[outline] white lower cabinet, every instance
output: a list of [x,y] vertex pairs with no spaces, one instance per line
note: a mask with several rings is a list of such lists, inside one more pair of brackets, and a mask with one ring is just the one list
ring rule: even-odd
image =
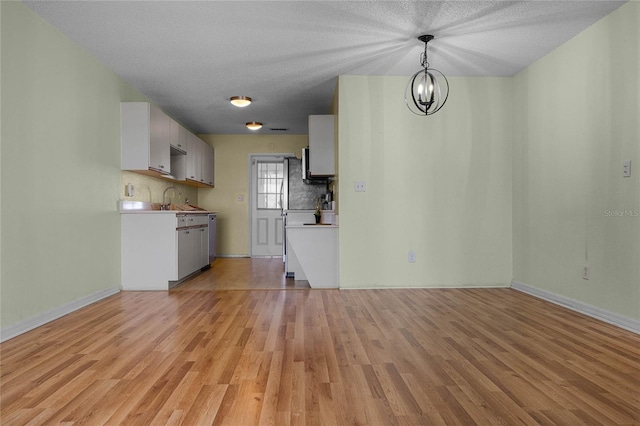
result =
[[178,275],[177,280],[180,280],[204,267],[208,264],[208,227],[201,227],[199,228],[190,228],[176,231],[177,237]]
[[[178,218],[175,213],[139,213],[121,214],[122,268],[122,290],[167,290],[178,281],[208,265],[208,227],[198,227],[177,230]],[[188,215],[187,220],[194,219],[194,226],[208,224],[208,215]]]
[[178,273],[176,281],[182,279],[195,271],[195,263],[194,256],[196,231],[189,229],[176,231],[177,238]]

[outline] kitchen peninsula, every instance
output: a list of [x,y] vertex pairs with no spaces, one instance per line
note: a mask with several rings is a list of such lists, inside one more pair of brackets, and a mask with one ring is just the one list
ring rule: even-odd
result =
[[293,224],[286,226],[287,251],[289,270],[293,273],[296,280],[308,280],[311,288],[338,288],[338,225],[310,224]]

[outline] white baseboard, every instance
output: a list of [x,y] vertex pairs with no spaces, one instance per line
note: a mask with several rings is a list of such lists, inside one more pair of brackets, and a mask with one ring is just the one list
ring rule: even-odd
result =
[[341,290],[408,290],[428,289],[438,290],[455,289],[487,289],[506,288],[510,288],[510,284],[484,284],[480,285],[465,285],[443,286],[390,286],[370,285],[351,287],[339,286]]
[[640,321],[617,314],[585,303],[537,288],[528,285],[517,281],[512,281],[511,288],[569,309],[599,320],[638,334],[640,334]]
[[216,255],[216,258],[247,258],[252,257],[248,255],[236,254],[231,254],[229,255]]
[[103,299],[120,292],[120,288],[116,287],[112,287],[95,293],[73,301],[43,313],[21,321],[11,326],[5,327],[0,330],[0,343],[8,340],[52,321],[82,308]]

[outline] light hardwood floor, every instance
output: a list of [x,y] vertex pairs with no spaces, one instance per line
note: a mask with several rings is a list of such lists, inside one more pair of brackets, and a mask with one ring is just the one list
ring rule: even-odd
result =
[[211,264],[211,268],[182,283],[176,290],[182,289],[201,290],[247,290],[270,289],[290,289],[311,288],[307,280],[295,280],[291,278],[286,278],[284,274],[284,265],[281,258],[218,258]]
[[586,425],[640,424],[640,336],[508,289],[319,290],[203,290],[187,283],[170,292],[123,292],[1,344],[1,424],[6,425],[45,424],[80,424],[333,425],[541,424]]

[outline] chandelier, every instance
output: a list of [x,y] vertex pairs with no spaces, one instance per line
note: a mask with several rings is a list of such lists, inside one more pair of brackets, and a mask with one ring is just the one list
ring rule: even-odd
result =
[[420,61],[422,68],[412,76],[407,84],[405,91],[405,102],[410,111],[417,115],[432,115],[441,109],[446,102],[449,94],[449,86],[448,81],[444,74],[436,69],[430,68],[427,58],[427,44],[435,37],[432,35],[422,35],[417,38],[425,44],[423,53],[421,54]]

